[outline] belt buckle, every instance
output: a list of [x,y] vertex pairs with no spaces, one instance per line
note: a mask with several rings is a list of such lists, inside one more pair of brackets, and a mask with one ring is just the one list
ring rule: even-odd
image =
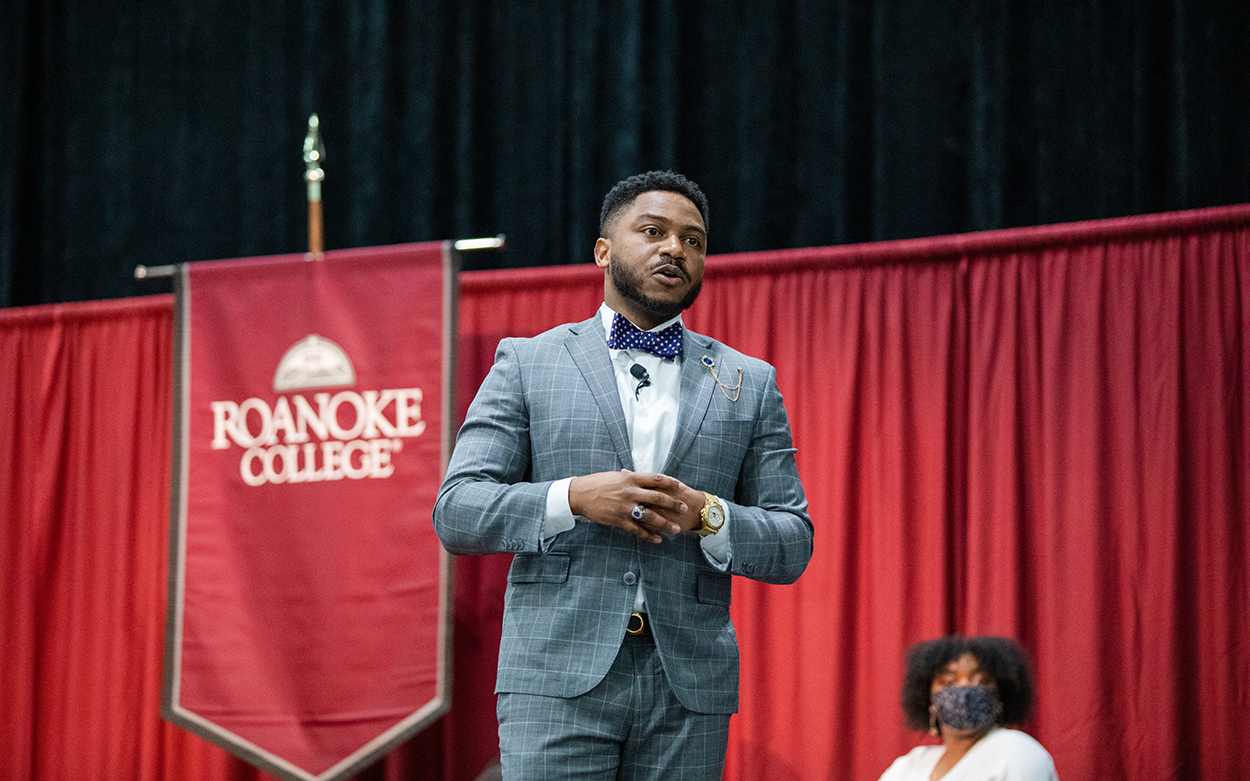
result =
[[646,629],[646,622],[642,613],[638,612],[632,612],[627,623],[626,634],[633,636],[641,635]]

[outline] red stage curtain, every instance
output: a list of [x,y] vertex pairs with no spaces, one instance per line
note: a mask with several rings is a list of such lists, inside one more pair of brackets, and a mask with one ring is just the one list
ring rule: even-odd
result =
[[915,641],[951,632],[1006,634],[1022,639],[1036,660],[1041,705],[1029,728],[1052,751],[1061,779],[1244,779],[1250,753],[1250,650],[1247,476],[1250,472],[1250,238],[1244,209],[863,247],[757,255],[721,265],[692,323],[775,362],[792,416],[801,469],[817,527],[816,553],[809,571],[794,587],[737,586],[734,612],[745,656],[743,712],[734,724],[730,777],[744,779],[873,778],[917,739],[901,730],[897,697],[903,649]]
[[[1062,779],[1244,779],[1250,756],[1250,528],[1250,206],[904,242],[714,257],[703,296],[687,316],[688,324],[774,363],[790,414],[817,533],[814,562],[798,584],[778,587],[736,580],[733,611],[743,652],[743,708],[732,724],[728,779],[872,779],[920,738],[903,730],[897,699],[904,649],[916,641],[955,631],[1016,635],[1034,655],[1041,704],[1028,728],[1052,752]],[[0,709],[16,716],[0,735],[0,773],[6,778],[264,778],[203,741],[158,721],[168,513],[170,300],[156,298],[0,312],[0,507],[4,507]],[[492,695],[506,556],[457,560],[454,709],[440,722],[365,777],[470,779],[496,753]],[[601,274],[590,266],[464,274],[461,311],[461,409],[489,366],[497,340],[591,315],[601,299]]]
[[0,609],[0,779],[121,779],[224,778],[230,757],[215,747],[160,720],[170,482],[172,296],[0,311],[0,558],[2,570]]

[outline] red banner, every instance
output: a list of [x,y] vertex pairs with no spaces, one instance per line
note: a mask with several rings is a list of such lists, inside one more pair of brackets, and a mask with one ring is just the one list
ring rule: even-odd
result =
[[447,453],[454,304],[453,251],[439,242],[387,248],[326,253],[320,262],[296,256],[189,264],[181,267],[177,295],[175,451],[164,716],[266,770],[288,779],[329,781],[357,772],[447,709],[449,565],[430,520]]

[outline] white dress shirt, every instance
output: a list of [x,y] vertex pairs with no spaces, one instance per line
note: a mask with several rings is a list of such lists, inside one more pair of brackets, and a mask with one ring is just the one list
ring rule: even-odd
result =
[[[667,361],[647,351],[609,349],[612,361],[632,452],[635,472],[659,472],[665,465],[677,427],[682,358]],[[544,551],[555,536],[574,527],[576,521],[569,504],[570,477],[554,482],[549,489],[547,500],[547,514],[543,532]],[[701,538],[701,547],[707,561],[722,572],[728,568],[731,558],[728,530],[730,509],[725,505],[726,515],[725,524],[718,533]],[[606,341],[615,312],[604,303],[599,309]],[[636,363],[645,369],[651,384],[642,388],[629,370]],[[644,581],[639,579],[635,610],[641,610],[645,605]],[[649,330],[661,330],[681,320],[680,315]]]

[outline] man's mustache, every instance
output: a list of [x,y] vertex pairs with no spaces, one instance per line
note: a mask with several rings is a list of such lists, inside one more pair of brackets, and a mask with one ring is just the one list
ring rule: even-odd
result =
[[674,268],[684,280],[689,281],[691,277],[685,266],[685,261],[680,259],[670,258],[661,261],[653,265],[653,267],[649,270],[653,273],[666,268]]

